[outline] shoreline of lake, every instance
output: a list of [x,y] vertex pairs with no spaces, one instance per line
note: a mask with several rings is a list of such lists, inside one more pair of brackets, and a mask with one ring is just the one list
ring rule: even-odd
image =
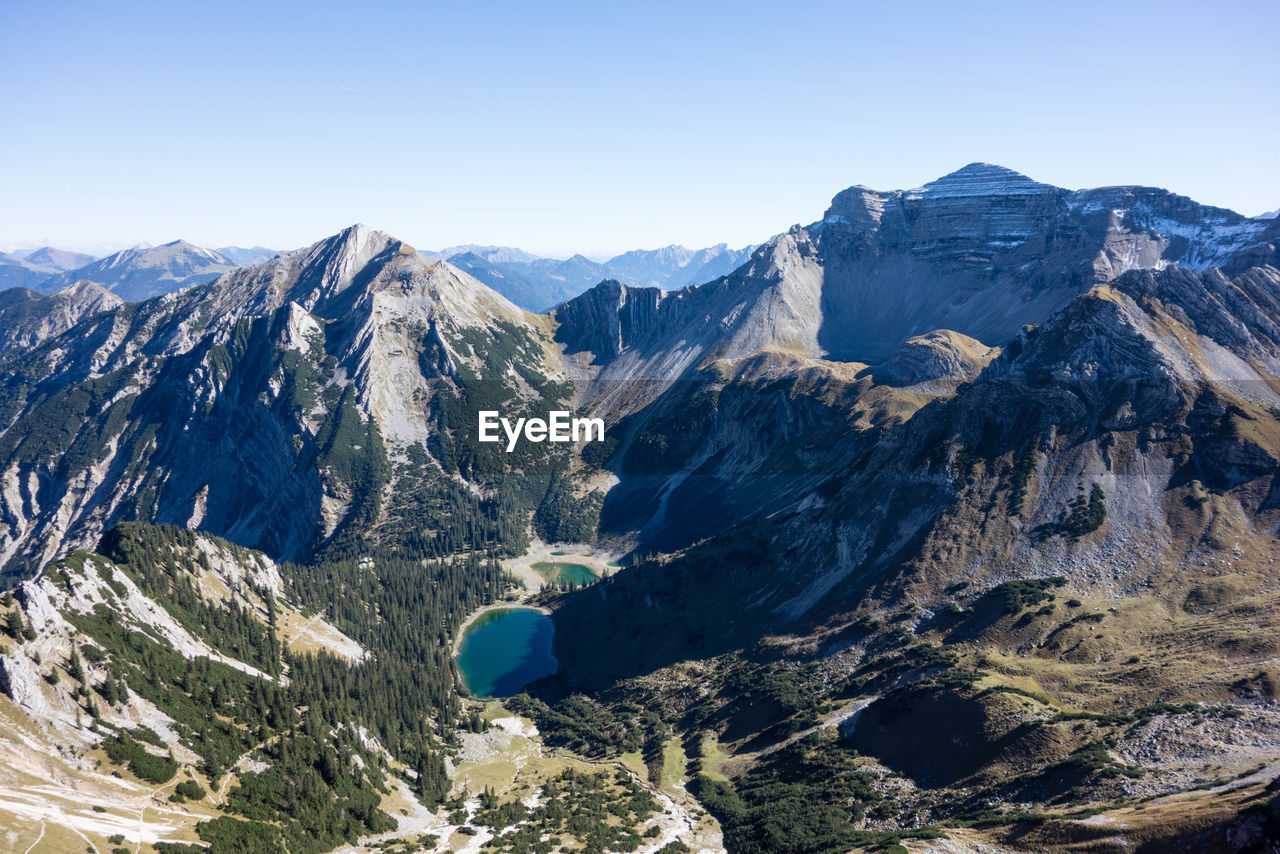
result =
[[452,657],[456,660],[459,654],[462,642],[468,628],[478,619],[485,614],[496,610],[513,609],[524,609],[537,611],[548,617],[553,616],[553,610],[544,606],[528,604],[526,599],[516,601],[491,603],[473,611],[459,627],[452,642]]
[[553,649],[555,625],[543,608],[523,606],[486,608],[461,632],[455,664],[467,695],[478,698],[502,698],[518,693],[528,684],[559,671],[559,662]]

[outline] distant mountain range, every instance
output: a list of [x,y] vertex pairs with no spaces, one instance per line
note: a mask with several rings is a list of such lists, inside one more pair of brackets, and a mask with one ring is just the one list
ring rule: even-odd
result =
[[[653,250],[632,250],[600,263],[577,254],[567,259],[546,258],[514,247],[467,244],[421,253],[428,258],[449,261],[526,310],[542,311],[574,297],[603,280],[615,280],[630,285],[674,289],[715,279],[732,271],[746,261],[754,247],[733,250],[722,244],[693,251],[677,244]],[[0,287],[24,287],[50,295],[81,280],[94,282],[131,303],[210,281],[236,267],[256,265],[281,253],[277,250],[259,246],[248,248],[232,246],[209,249],[179,240],[159,246],[139,245],[101,258],[47,247],[26,252],[0,253]]]
[[247,248],[235,246],[216,247],[215,252],[236,264],[241,266],[258,264],[280,254],[279,250],[258,246]]
[[136,247],[118,252],[74,270],[60,274],[40,283],[36,289],[46,293],[53,293],[76,281],[85,280],[99,284],[128,302],[137,302],[185,287],[210,281],[238,266],[235,262],[215,251],[178,240],[156,247]]
[[61,250],[46,246],[31,251],[8,253],[0,253],[0,288],[15,287],[34,287],[40,283],[58,275],[85,265],[93,261],[94,256]]
[[652,286],[670,290],[710,281],[730,273],[748,259],[754,246],[731,250],[725,243],[695,251],[676,244],[652,250],[633,250],[601,262],[594,261],[580,254],[562,260],[542,257],[511,247],[479,246],[451,247],[434,255],[465,271],[518,305],[530,311],[542,311],[579,294],[600,281],[613,280],[635,286]]

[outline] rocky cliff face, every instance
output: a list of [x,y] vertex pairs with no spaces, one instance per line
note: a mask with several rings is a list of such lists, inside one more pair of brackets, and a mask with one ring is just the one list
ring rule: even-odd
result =
[[[1113,507],[1144,507],[1151,516],[1117,528],[1117,554],[1130,536],[1163,514],[1159,499],[1179,477],[1235,486],[1274,474],[1280,452],[1275,412],[1280,411],[1280,366],[1271,305],[1280,289],[1275,267],[1254,268],[1230,280],[1216,268],[1198,274],[1174,265],[1160,270],[1137,270],[1076,297],[1040,325],[1023,331],[999,351],[949,331],[911,339],[879,367],[836,371],[826,362],[825,393],[785,393],[786,409],[776,409],[755,365],[770,363],[775,376],[795,377],[803,360],[765,351],[752,359],[717,361],[621,424],[625,448],[614,463],[624,480],[606,508],[606,520],[648,519],[646,507],[659,501],[667,516],[684,520],[687,539],[672,539],[674,526],[663,526],[661,544],[668,548],[704,536],[708,527],[755,514],[765,517],[797,504],[803,507],[776,540],[811,553],[779,586],[796,591],[781,610],[795,618],[820,602],[838,578],[871,577],[898,561],[957,499],[952,482],[975,454],[1012,466],[1027,447],[1053,448],[1052,473],[1038,468],[1032,484],[1045,477],[1045,500],[1017,524],[1032,529],[1052,524],[1071,496],[1046,484],[1106,482]],[[775,475],[784,471],[805,496],[821,481],[847,501],[816,500],[755,479],[773,463]],[[803,432],[836,419],[846,425],[824,442]],[[1048,572],[1054,558],[1045,555],[1014,574]],[[820,416],[798,414],[801,397],[810,406],[822,399],[829,408]],[[1197,412],[1212,397],[1213,429]],[[750,393],[751,409],[732,409],[738,395]],[[1106,450],[1117,442],[1135,455],[1127,459]],[[711,513],[717,505],[735,506],[739,514]],[[1038,552],[1031,537],[1023,560]],[[968,559],[990,560],[977,550]]]
[[[1158,354],[1206,381],[1226,384],[1261,401],[1267,397],[1273,293],[1269,221],[1246,218],[1157,189],[1128,187],[1072,191],[1041,184],[1000,167],[975,164],[914,190],[883,193],[856,186],[837,195],[823,221],[779,235],[759,249],[750,261],[726,278],[669,294],[606,283],[555,309],[556,337],[583,372],[579,400],[616,423],[624,450],[614,465],[624,472],[657,441],[671,448],[676,425],[713,393],[738,386],[740,373],[762,353],[791,366],[822,363],[842,390],[851,421],[882,430],[976,378],[1007,342],[1020,349],[1032,328],[1118,277],[1163,319],[1142,327],[1152,339],[1172,338]],[[734,438],[713,439],[706,424],[698,435],[704,454],[684,458],[666,451],[668,479],[626,480],[606,505],[605,520],[653,531],[661,526],[643,515],[659,503],[677,518],[694,519],[715,501],[729,501],[734,477],[717,467]],[[1156,383],[1163,370],[1146,358],[1148,346],[1135,340],[1078,361],[1119,369],[1131,357],[1134,382],[1148,370]],[[1085,346],[1063,319],[1058,348]],[[778,507],[772,500],[790,491],[758,490],[757,508]],[[1199,340],[1186,355],[1175,339],[1185,333]],[[1238,270],[1234,278],[1208,264]],[[1184,331],[1155,333],[1169,323]]]
[[[982,499],[1017,506],[1007,522],[988,520],[971,546],[938,548],[950,584],[989,572],[1002,579],[1049,573],[1062,562],[1062,542],[1042,535],[1071,516],[1076,489],[1102,488],[1113,527],[1091,555],[1072,559],[1079,568],[1114,560],[1136,572],[1139,554],[1154,562],[1189,560],[1156,533],[1171,525],[1167,503],[1191,484],[1267,492],[1280,455],[1276,304],[1280,283],[1268,244],[1246,246],[1249,236],[1266,236],[1264,224],[1154,190],[1062,191],[995,169],[971,167],[916,191],[885,195],[857,188],[839,195],[823,225],[780,236],[726,281],[642,301],[617,286],[602,286],[556,311],[561,341],[596,354],[604,402],[620,377],[651,380],[666,389],[622,420],[617,432],[622,448],[612,464],[623,479],[605,507],[605,523],[639,526],[658,548],[673,548],[750,518],[765,520],[789,570],[744,588],[741,596],[783,621],[862,597],[867,586],[905,561],[924,561],[937,530],[967,516],[968,484],[979,470],[988,484]],[[796,323],[832,303],[833,278],[906,248],[923,274],[918,286],[890,281],[888,300],[923,300],[940,276],[994,276],[983,302],[1023,293],[1057,306],[1037,324],[1015,329],[997,349],[951,330],[912,337],[876,366],[811,361]],[[825,381],[802,394],[762,379],[795,376],[821,364]],[[1267,530],[1270,498],[1238,496],[1245,524]],[[1130,205],[1128,221],[1109,206],[1107,219],[1088,221],[1102,202]],[[1039,240],[1032,269],[1017,260],[1023,242]],[[855,305],[865,292],[845,276],[843,296]],[[1120,251],[1141,230],[1142,252]],[[1045,241],[1073,247],[1056,257]],[[818,425],[842,424],[824,439]],[[1209,256],[1234,275],[1203,265]],[[800,401],[826,408],[804,414]],[[1033,320],[1026,301],[1015,314]],[[838,231],[842,254],[829,254]],[[609,330],[597,341],[586,329]],[[1019,497],[993,498],[1003,488]],[[732,310],[712,314],[735,297]]]

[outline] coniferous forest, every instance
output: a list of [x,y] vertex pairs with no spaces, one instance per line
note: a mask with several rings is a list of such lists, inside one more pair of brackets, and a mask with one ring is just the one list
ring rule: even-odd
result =
[[[230,607],[210,604],[196,589],[195,570],[208,559],[194,547],[196,534],[178,528],[127,523],[113,528],[103,540],[100,557],[78,552],[49,571],[54,583],[72,584],[70,568],[108,559],[153,600],[213,647],[262,671],[253,675],[205,658],[189,659],[156,638],[126,627],[109,607],[71,618],[88,640],[75,655],[108,662],[110,676],[91,685],[78,667],[68,664],[69,677],[85,682],[78,693],[88,717],[123,699],[125,685],[176,720],[184,744],[200,755],[199,772],[217,789],[242,756],[257,752],[266,767],[255,774],[240,768],[226,798],[226,817],[200,824],[199,833],[212,852],[271,851],[319,852],[396,826],[378,807],[394,773],[406,780],[422,803],[434,807],[449,793],[443,751],[453,743],[462,712],[451,659],[452,636],[466,613],[493,600],[506,583],[495,560],[478,555],[441,557],[374,550],[362,565],[356,560],[284,566],[285,596],[305,613],[321,613],[357,640],[368,653],[357,663],[326,653],[296,653],[282,647],[275,636],[276,596],[257,590],[268,611],[266,622],[232,602]],[[166,783],[178,773],[178,764],[143,748],[147,733],[112,732],[105,746],[112,761],[146,782]],[[177,853],[185,847],[170,843],[161,850]]]

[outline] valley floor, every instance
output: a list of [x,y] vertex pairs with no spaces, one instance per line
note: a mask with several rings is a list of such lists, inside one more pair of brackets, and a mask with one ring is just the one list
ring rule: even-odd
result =
[[[562,750],[549,749],[541,743],[537,729],[530,720],[510,714],[498,701],[489,701],[481,717],[490,725],[484,733],[464,733],[463,745],[453,769],[453,795],[463,798],[468,817],[474,818],[481,805],[477,794],[489,789],[505,800],[518,800],[527,807],[535,807],[542,799],[542,787],[564,771],[616,774],[619,770],[654,797],[661,811],[644,825],[644,829],[658,827],[658,835],[646,839],[637,852],[651,854],[678,840],[699,854],[713,854],[724,851],[718,824],[684,788],[685,780],[674,755],[668,757],[661,787],[646,780],[646,768],[638,755],[625,755],[613,761],[591,761]],[[458,825],[444,825],[437,830],[445,850],[476,850],[492,836],[483,828],[477,836],[460,835]],[[460,848],[455,844],[465,840]]]

